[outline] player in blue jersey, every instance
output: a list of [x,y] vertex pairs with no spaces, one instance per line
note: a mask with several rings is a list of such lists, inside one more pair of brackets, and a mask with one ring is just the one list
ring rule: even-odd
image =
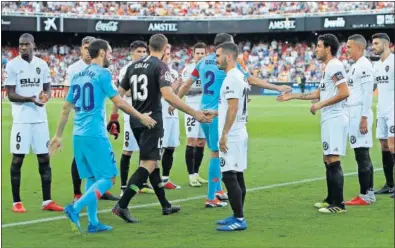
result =
[[115,182],[115,177],[118,173],[115,160],[114,153],[108,138],[106,127],[105,113],[105,101],[107,97],[111,99],[113,103],[126,113],[132,116],[138,120],[145,126],[151,128],[157,123],[149,116],[150,113],[142,114],[137,111],[118,95],[117,89],[113,86],[111,73],[107,68],[112,58],[111,54],[112,50],[107,41],[98,39],[90,43],[88,50],[92,60],[90,65],[85,69],[73,76],[68,94],[65,101],[57,129],[56,135],[52,140],[50,144],[50,152],[52,156],[61,146],[61,138],[71,110],[73,107],[76,113],[74,120],[73,143],[74,153],[79,174],[82,179],[86,179],[85,192],[81,198],[74,203],[65,207],[64,212],[72,223],[74,228],[77,228],[79,232],[82,232],[79,220],[79,214],[84,207],[87,207],[89,224],[87,229],[88,233],[94,233],[112,230],[111,226],[104,225],[99,222],[97,215],[97,211],[98,199],[107,191],[112,187]]
[[[219,102],[220,90],[226,75],[225,71],[219,69],[216,62],[216,53],[212,53],[200,60],[192,74],[190,79],[186,81],[180,89],[178,95],[181,99],[186,94],[191,86],[196,80],[200,79],[203,92],[201,107],[202,110],[211,111],[217,111]],[[220,163],[218,148],[219,137],[218,130],[218,122],[217,118],[214,118],[211,123],[207,123],[202,125],[209,149],[212,151],[212,155],[209,167],[209,176],[208,193],[206,201],[206,207],[222,207],[226,205],[220,201],[226,198],[221,194],[217,194],[215,192],[222,193]],[[258,87],[274,90],[281,92],[293,90],[290,86],[281,85],[281,86],[272,84],[251,75],[238,63],[237,68],[242,71],[247,79],[249,84]],[[234,42],[231,34],[221,33],[216,35],[214,42],[215,47],[226,42]],[[243,197],[243,205],[246,192],[246,188],[242,189]]]

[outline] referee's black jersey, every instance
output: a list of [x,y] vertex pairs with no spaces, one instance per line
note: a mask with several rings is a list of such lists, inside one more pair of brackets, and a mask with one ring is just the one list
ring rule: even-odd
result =
[[[161,97],[161,93],[160,89],[167,86],[171,86],[171,81],[172,77],[168,66],[158,58],[153,56],[148,56],[134,62],[127,68],[125,76],[120,83],[120,86],[126,91],[131,90],[131,94],[132,104],[135,109],[141,113],[152,112],[151,116],[157,123],[157,128],[163,128]],[[130,121],[131,128],[143,127],[142,123],[131,116]]]

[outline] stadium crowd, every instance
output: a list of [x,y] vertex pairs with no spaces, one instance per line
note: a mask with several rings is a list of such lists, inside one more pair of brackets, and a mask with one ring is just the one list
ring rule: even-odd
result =
[[121,2],[117,1],[107,2],[68,2],[38,1],[34,2],[20,1],[2,2],[2,13],[18,12],[23,13],[60,13],[81,15],[130,16],[196,16],[237,16],[260,15],[287,14],[306,13],[310,14],[345,11],[355,11],[370,12],[376,10],[394,8],[394,2],[350,2],[346,1],[334,2],[212,2]]
[[[273,40],[270,42],[260,42],[253,44],[249,41],[239,42],[238,44],[244,60],[250,71],[256,76],[267,79],[272,82],[295,82],[297,77],[304,73],[307,82],[315,82],[319,81],[321,74],[320,70],[321,64],[314,56],[315,44],[306,42],[291,43],[287,42]],[[46,61],[49,65],[54,84],[63,85],[67,68],[71,64],[79,59],[80,54],[78,46],[71,47],[64,45],[56,45],[47,49],[38,48],[35,53]],[[180,72],[192,59],[192,51],[190,47],[185,45],[178,46],[174,44],[172,51],[171,67]],[[130,59],[130,55],[128,47],[115,47],[113,51],[114,59],[110,68],[113,73],[114,80],[117,78],[119,71]],[[18,54],[18,48],[14,47],[2,47],[2,83],[5,76],[5,64]],[[350,66],[345,53],[346,49],[345,42],[342,42],[338,54],[339,58],[344,62],[346,68]],[[370,42],[366,52],[367,57],[371,55]],[[391,49],[394,53],[394,44],[391,44]],[[212,51],[214,47],[208,48]]]

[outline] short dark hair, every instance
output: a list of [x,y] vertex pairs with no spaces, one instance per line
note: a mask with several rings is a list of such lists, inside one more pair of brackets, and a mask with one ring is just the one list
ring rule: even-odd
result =
[[168,44],[168,40],[166,36],[162,34],[156,34],[152,36],[151,36],[149,41],[149,45],[152,51],[156,52],[160,52],[164,50],[165,46]]
[[205,43],[203,42],[199,42],[195,44],[193,48],[193,52],[195,52],[196,49],[198,49],[202,48],[207,49],[207,47]]
[[138,40],[135,41],[130,44],[130,49],[133,51],[138,48],[144,47],[143,48],[147,49],[147,45],[144,41]]
[[233,38],[233,36],[229,34],[225,33],[221,33],[217,34],[214,41],[214,45],[217,46],[223,43],[227,42],[231,42]]
[[351,36],[347,39],[350,40],[355,41],[363,45],[364,47],[365,48],[366,48],[367,42],[365,38],[361,35],[359,34],[355,34]]
[[225,53],[231,53],[234,60],[237,60],[239,53],[239,49],[237,45],[235,43],[231,42],[224,42],[226,43],[222,43],[215,48],[217,49],[222,48]]
[[25,33],[21,35],[19,39],[23,38],[26,39],[27,39],[34,43],[34,36],[32,34],[28,33]]
[[376,39],[377,38],[387,40],[389,43],[390,41],[390,36],[389,38],[388,34],[384,33],[377,33],[373,35],[372,38],[372,39]]
[[94,59],[98,57],[99,55],[100,50],[104,50],[106,53],[109,47],[109,43],[105,40],[101,39],[96,39],[90,43],[88,47],[88,51],[91,58]]
[[336,36],[332,34],[323,34],[318,37],[318,40],[320,40],[323,42],[324,46],[324,47],[328,47],[328,45],[331,49],[330,48],[331,54],[332,56],[336,56],[337,53],[340,45],[338,40]]
[[87,36],[83,38],[81,44],[82,45],[89,44],[97,38],[91,36]]

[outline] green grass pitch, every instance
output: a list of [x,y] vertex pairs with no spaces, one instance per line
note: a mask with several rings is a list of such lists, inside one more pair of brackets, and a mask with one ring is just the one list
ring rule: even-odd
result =
[[[245,214],[249,227],[247,231],[234,233],[219,233],[215,231],[215,221],[231,214],[230,207],[218,209],[204,209],[205,186],[201,188],[192,188],[188,186],[188,177],[184,160],[185,142],[184,122],[181,116],[181,146],[176,150],[174,164],[171,177],[174,182],[182,186],[182,190],[166,192],[170,200],[180,200],[181,211],[178,215],[162,216],[160,208],[154,195],[138,195],[131,201],[131,206],[144,206],[131,210],[132,214],[141,221],[137,224],[125,224],[108,211],[98,215],[101,221],[114,227],[112,232],[82,236],[73,234],[68,221],[64,219],[57,219],[46,222],[39,222],[46,218],[62,217],[63,213],[45,212],[41,210],[41,188],[37,161],[34,155],[28,155],[22,168],[21,196],[27,211],[24,215],[11,212],[12,200],[9,173],[11,158],[9,151],[10,132],[12,123],[10,103],[4,101],[2,106],[2,247],[132,247],[136,248],[161,247],[216,247],[370,247],[394,247],[394,201],[387,196],[377,196],[377,203],[366,207],[348,207],[348,213],[341,215],[322,215],[312,206],[315,202],[324,199],[326,192],[320,135],[319,115],[314,116],[309,113],[310,102],[299,101],[283,103],[277,103],[273,97],[254,96],[249,106],[249,117],[248,130],[249,134],[248,169],[245,174],[247,187],[252,190],[247,193]],[[64,150],[51,159],[53,177],[52,190],[53,199],[62,205],[69,204],[72,199],[72,185],[70,173],[70,165],[73,157],[72,146],[72,125],[70,119],[63,137]],[[346,156],[342,161],[344,172],[352,174],[345,177],[345,200],[355,197],[359,190],[353,151],[349,148]],[[47,106],[51,136],[54,134],[60,113],[62,101],[53,99]],[[376,169],[381,169],[381,159],[379,143],[376,139],[371,155]],[[115,141],[111,138],[118,163],[122,147],[122,137]],[[200,174],[207,178],[209,155],[207,148]],[[384,181],[383,171],[379,170],[375,173],[375,188],[381,187]],[[99,206],[101,210],[110,210],[115,202],[100,201]],[[130,176],[136,168],[136,155],[131,162]],[[112,192],[119,195],[119,178]],[[87,224],[87,217],[81,217],[82,225],[85,231]],[[40,221],[27,225],[15,224],[32,220]],[[296,182],[306,179],[314,179],[306,182]]]

